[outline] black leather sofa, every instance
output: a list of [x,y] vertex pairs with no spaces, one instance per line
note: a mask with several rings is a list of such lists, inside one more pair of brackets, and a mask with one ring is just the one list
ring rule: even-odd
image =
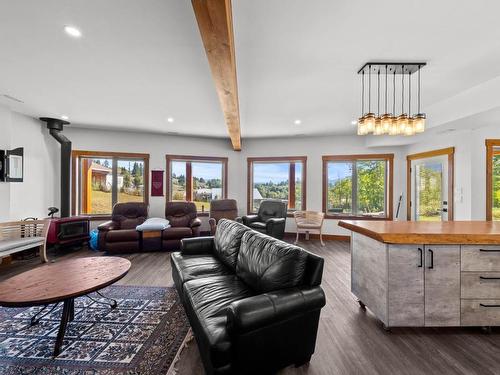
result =
[[207,374],[270,374],[290,365],[299,366],[308,362],[314,352],[321,307],[325,306],[325,295],[320,285],[323,271],[323,259],[300,248],[252,230],[239,223],[225,219],[220,219],[215,236],[182,239],[180,252],[171,253],[172,274],[174,281],[194,333],[205,369]]
[[266,199],[261,202],[259,208],[257,215],[250,215],[242,216],[241,220],[243,224],[257,231],[279,239],[283,239],[285,231],[287,212],[287,203],[281,200],[275,199]]

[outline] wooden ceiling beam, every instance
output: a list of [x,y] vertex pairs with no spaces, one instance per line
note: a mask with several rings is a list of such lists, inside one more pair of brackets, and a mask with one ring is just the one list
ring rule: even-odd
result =
[[239,107],[235,55],[231,0],[192,0],[192,4],[214,81],[216,89],[222,109],[230,138],[232,143],[233,149],[237,151],[241,151],[241,136]]

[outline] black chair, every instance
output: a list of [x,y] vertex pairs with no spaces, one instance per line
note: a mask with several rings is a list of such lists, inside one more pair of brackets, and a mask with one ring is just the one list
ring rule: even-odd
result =
[[243,224],[257,231],[279,239],[283,239],[285,229],[287,213],[287,202],[275,199],[269,199],[261,202],[257,215],[252,215],[242,216],[241,220]]

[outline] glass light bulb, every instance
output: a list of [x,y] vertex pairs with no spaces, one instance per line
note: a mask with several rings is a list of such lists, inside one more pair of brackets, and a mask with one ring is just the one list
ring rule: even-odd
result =
[[383,134],[389,134],[390,129],[392,124],[392,115],[390,114],[385,114],[381,116],[381,122],[382,130]]
[[377,117],[375,121],[374,135],[382,135],[383,133],[383,128],[381,122],[381,118]]
[[372,113],[368,113],[365,117],[365,121],[366,129],[367,133],[372,133],[375,129],[375,115]]
[[401,134],[405,134],[406,127],[408,126],[408,116],[405,114],[401,114],[397,119],[398,129],[398,133]]
[[414,116],[414,127],[415,133],[421,133],[425,131],[425,122],[426,118],[425,114],[418,114]]
[[415,134],[414,126],[414,122],[413,118],[409,118],[408,121],[408,123],[405,128],[404,133],[405,136],[411,136]]

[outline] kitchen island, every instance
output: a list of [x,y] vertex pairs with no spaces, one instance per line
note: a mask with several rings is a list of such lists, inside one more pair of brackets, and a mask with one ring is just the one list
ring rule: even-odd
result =
[[481,221],[433,222],[357,221],[340,221],[338,225],[351,231],[351,291],[358,299],[361,307],[368,307],[382,322],[385,328],[409,326],[500,326],[500,223]]

